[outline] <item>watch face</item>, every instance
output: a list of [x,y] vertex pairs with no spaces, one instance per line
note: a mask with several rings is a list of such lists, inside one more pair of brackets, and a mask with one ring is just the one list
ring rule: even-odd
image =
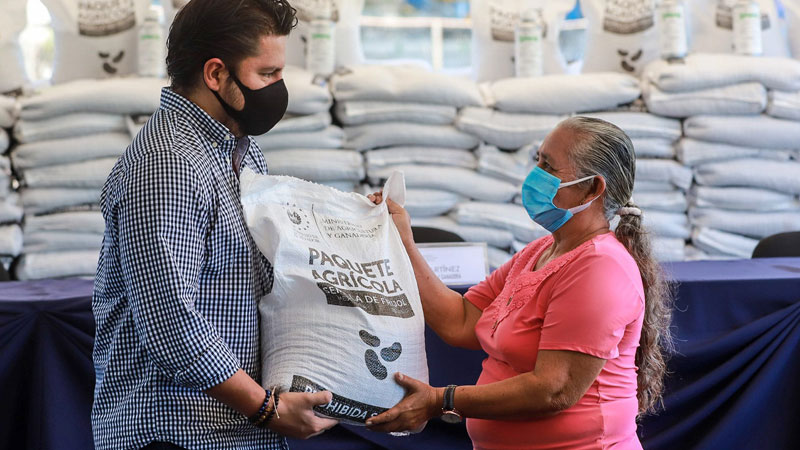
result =
[[457,412],[453,411],[445,411],[441,417],[441,418],[444,422],[454,424],[459,423],[462,421],[462,417]]

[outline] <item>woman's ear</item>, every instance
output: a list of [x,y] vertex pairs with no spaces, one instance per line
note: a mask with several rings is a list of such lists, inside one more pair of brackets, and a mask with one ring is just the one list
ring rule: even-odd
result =
[[599,175],[594,178],[591,187],[584,200],[585,203],[593,199],[598,198],[605,192],[606,188],[606,183],[604,177]]

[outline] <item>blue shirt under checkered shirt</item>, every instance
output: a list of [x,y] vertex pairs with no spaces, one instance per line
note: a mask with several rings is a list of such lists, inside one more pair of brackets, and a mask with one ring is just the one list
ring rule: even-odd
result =
[[[240,414],[202,392],[228,379],[240,368],[260,382],[259,323],[257,300],[270,291],[273,278],[272,267],[256,248],[245,223],[239,197],[238,177],[234,173],[230,162],[238,141],[229,130],[187,99],[166,88],[162,91],[160,109],[153,115],[112,170],[103,190],[101,203],[106,227],[95,283],[92,306],[97,329],[93,356],[96,374],[95,395],[91,418],[96,449],[138,449],[153,441],[167,441],[189,449],[287,449],[286,439],[270,431],[254,427]],[[255,141],[246,136],[249,144],[242,165],[266,174],[266,163]]]

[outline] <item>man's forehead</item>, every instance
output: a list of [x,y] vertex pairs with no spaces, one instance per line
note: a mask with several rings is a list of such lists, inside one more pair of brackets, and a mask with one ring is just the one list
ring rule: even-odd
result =
[[253,66],[258,66],[258,69],[279,69],[284,67],[285,63],[285,52],[286,36],[282,36],[266,35],[261,38],[259,42],[259,50],[257,55],[245,59],[246,63]]

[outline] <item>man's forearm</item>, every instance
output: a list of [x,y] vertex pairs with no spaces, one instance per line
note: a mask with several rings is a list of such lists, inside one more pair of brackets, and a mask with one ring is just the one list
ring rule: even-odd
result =
[[258,412],[264,401],[265,397],[265,390],[245,372],[240,369],[231,377],[227,380],[205,391],[208,395],[225,404],[247,417],[254,415]]

